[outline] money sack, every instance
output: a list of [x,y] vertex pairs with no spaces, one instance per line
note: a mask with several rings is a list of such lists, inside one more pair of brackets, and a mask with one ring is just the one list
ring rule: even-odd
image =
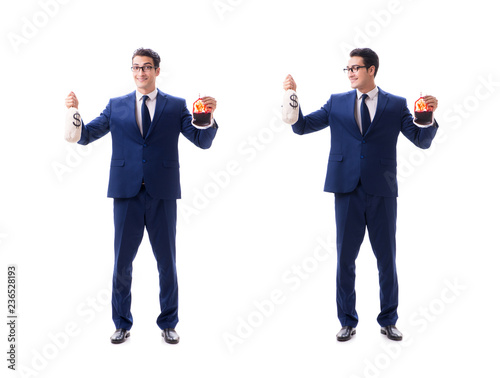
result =
[[67,142],[74,143],[78,142],[80,140],[81,136],[82,123],[80,114],[76,108],[72,107],[68,109],[66,114],[65,129],[64,137]]
[[291,125],[298,121],[299,113],[299,102],[298,97],[295,91],[289,88],[284,94],[283,98],[282,111],[282,118],[283,122]]

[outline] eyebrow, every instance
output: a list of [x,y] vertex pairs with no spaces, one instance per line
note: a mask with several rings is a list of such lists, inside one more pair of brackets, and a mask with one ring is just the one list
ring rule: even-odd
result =
[[[148,62],[143,65],[147,65],[154,66],[150,63]],[[133,63],[134,67],[135,65],[139,66],[139,64],[137,63]]]

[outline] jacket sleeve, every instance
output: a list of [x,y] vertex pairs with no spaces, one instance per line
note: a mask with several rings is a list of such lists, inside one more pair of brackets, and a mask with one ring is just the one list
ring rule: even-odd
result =
[[331,97],[328,101],[321,109],[311,113],[307,116],[303,116],[302,110],[299,104],[299,116],[298,121],[294,124],[292,126],[294,133],[301,135],[310,133],[318,131],[323,129],[329,126],[329,114],[331,107]]
[[207,149],[211,147],[212,142],[217,132],[218,126],[214,120],[214,127],[210,127],[206,129],[198,129],[191,124],[192,117],[188,109],[184,100],[183,107],[181,114],[181,131],[184,136],[194,144],[198,147],[203,149]]
[[418,147],[424,149],[428,149],[431,145],[432,141],[437,133],[438,125],[435,120],[433,125],[426,128],[416,126],[413,122],[413,117],[410,112],[407,106],[406,101],[403,101],[401,111],[401,131],[405,137]]
[[96,118],[87,124],[84,124],[82,119],[82,135],[77,144],[86,145],[102,137],[107,134],[110,130],[111,101],[111,99],[108,104],[99,117]]

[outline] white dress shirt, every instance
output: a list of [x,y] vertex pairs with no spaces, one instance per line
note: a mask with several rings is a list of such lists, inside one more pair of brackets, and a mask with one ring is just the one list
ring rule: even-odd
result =
[[[376,112],[378,100],[378,93],[379,91],[377,86],[374,89],[366,93],[369,96],[365,100],[370,116],[372,122]],[[361,111],[362,95],[364,94],[357,89],[357,96],[355,110],[355,118],[359,128],[361,133],[362,131],[361,115]]]
[[[142,117],[142,97],[145,96],[136,90],[136,119],[141,135],[143,134]],[[155,90],[150,93],[146,94],[149,98],[146,104],[149,110],[151,122],[154,116],[156,106],[156,102],[158,91],[156,87]]]

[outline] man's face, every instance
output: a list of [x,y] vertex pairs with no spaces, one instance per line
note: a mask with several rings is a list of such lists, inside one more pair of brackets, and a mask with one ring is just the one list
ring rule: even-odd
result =
[[152,58],[145,56],[136,56],[133,58],[132,65],[134,67],[144,67],[148,66],[153,67],[147,72],[143,69],[141,69],[136,72],[133,71],[133,75],[137,88],[140,93],[145,94],[152,92],[156,87],[156,78],[160,73],[160,68],[154,69],[154,63]]
[[[371,66],[369,69],[365,68],[359,68],[357,72],[352,72],[348,71],[348,77],[351,83],[351,87],[354,89],[358,89],[362,92],[365,93],[375,88],[374,75],[375,67]],[[350,58],[348,62],[348,67],[361,66],[365,66],[364,61],[362,57],[355,56]]]

